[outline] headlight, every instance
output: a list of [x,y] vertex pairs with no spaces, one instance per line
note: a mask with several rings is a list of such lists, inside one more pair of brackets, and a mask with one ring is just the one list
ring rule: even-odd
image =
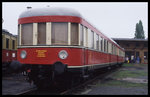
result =
[[22,51],[21,52],[20,57],[23,59],[25,59],[27,55],[26,51],[24,50]]
[[68,54],[65,50],[61,50],[59,53],[59,58],[62,59],[66,59],[68,55]]

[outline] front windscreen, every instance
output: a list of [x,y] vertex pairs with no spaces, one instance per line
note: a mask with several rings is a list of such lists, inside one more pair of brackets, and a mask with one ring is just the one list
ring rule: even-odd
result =
[[22,24],[21,35],[21,45],[32,45],[33,43],[33,24]]

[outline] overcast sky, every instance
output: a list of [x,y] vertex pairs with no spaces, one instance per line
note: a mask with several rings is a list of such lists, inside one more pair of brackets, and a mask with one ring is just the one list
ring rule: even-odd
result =
[[146,38],[148,37],[148,3],[146,2],[123,2],[125,3],[119,2],[3,2],[2,5],[2,17],[4,21],[3,24],[2,28],[5,29],[6,29],[13,34],[17,34],[17,30],[18,18],[21,13],[26,10],[27,10],[26,6],[30,6],[33,8],[40,8],[47,7],[48,5],[51,7],[63,7],[72,8],[80,12],[83,17],[90,23],[93,25],[99,30],[106,35],[111,38],[134,38],[135,28],[136,23],[138,23],[140,19],[141,20],[143,24],[144,29]]

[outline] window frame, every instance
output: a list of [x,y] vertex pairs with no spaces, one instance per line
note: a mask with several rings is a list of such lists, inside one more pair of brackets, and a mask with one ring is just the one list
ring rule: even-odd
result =
[[6,49],[9,49],[10,45],[10,39],[8,38],[6,38]]

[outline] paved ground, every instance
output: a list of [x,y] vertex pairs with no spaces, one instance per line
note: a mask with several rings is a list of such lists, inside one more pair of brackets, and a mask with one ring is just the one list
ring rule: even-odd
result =
[[15,95],[19,93],[27,90],[33,87],[35,86],[29,84],[29,83],[25,81],[25,76],[24,76],[21,74],[14,74],[14,75],[2,77],[2,95]]
[[146,65],[130,64],[126,64],[118,70],[119,71],[114,72],[106,77],[103,81],[99,81],[95,82],[90,85],[89,85],[82,91],[77,92],[79,93],[75,93],[75,95],[148,95],[148,66]]
[[[148,95],[148,65],[129,64],[125,64],[118,70],[105,77],[103,81],[99,80],[90,84],[91,85],[86,86],[86,88],[76,92],[72,95]],[[15,95],[19,93],[20,92],[28,90],[28,89],[36,86],[31,85],[25,81],[25,76],[23,76],[20,74],[14,75],[9,76],[5,77],[2,77],[2,95]]]

